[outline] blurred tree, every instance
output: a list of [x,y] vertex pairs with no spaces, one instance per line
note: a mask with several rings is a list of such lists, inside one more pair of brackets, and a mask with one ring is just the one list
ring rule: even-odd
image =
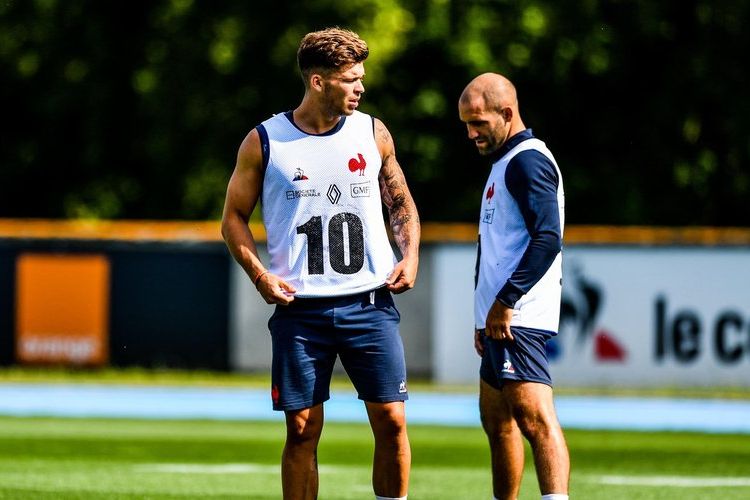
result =
[[271,114],[295,107],[304,92],[295,65],[297,43],[309,31],[338,24],[358,31],[371,47],[363,109],[383,119],[394,135],[400,157],[424,220],[473,221],[487,167],[467,140],[455,104],[466,82],[483,71],[499,71],[517,83],[523,119],[553,150],[564,173],[569,223],[750,225],[750,212],[744,206],[750,192],[750,104],[745,86],[750,68],[740,60],[750,43],[741,21],[750,18],[750,4],[739,0],[650,2],[645,0],[591,0],[564,3],[547,0],[328,0],[265,3],[245,2],[40,0],[30,1],[0,0],[0,97],[5,125],[0,140],[0,217],[218,218],[238,145],[248,130]]

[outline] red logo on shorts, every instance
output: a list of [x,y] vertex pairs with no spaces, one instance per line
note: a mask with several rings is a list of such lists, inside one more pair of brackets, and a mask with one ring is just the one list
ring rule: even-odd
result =
[[274,404],[278,404],[279,396],[280,398],[280,393],[277,385],[273,385],[271,390],[271,394],[272,400]]

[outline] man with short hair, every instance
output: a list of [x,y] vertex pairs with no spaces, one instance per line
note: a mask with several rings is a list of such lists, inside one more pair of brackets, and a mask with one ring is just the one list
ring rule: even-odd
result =
[[482,358],[480,370],[480,409],[482,424],[490,443],[494,498],[502,500],[515,500],[519,492],[524,461],[523,435],[531,444],[542,500],[568,500],[569,458],[566,443],[556,415],[545,347],[546,341],[557,334],[561,301],[562,259],[562,239],[564,220],[564,197],[561,173],[551,152],[524,124],[520,116],[515,86],[500,74],[484,73],[470,82],[459,98],[459,115],[480,154],[488,158],[492,166],[483,194],[479,225],[479,239],[475,291],[475,348]]
[[[392,138],[382,121],[356,110],[363,93],[364,62],[369,53],[366,43],[350,30],[331,28],[305,35],[298,49],[298,62],[305,86],[305,94],[298,108],[272,117],[252,130],[240,146],[236,166],[228,186],[221,231],[229,249],[267,302],[277,306],[269,322],[273,349],[272,372],[272,395],[274,410],[285,411],[287,436],[282,458],[282,486],[285,499],[314,499],[318,492],[317,448],[323,425],[323,404],[329,397],[330,378],[338,355],[366,408],[375,439],[373,486],[376,498],[406,498],[411,456],[406,427],[404,401],[408,399],[403,347],[398,329],[399,317],[391,295],[412,289],[417,275],[420,228],[417,211],[396,156]],[[268,268],[260,260],[247,220],[261,197],[270,263]],[[403,258],[398,262],[393,254],[382,217],[382,203],[388,208],[391,231]]]

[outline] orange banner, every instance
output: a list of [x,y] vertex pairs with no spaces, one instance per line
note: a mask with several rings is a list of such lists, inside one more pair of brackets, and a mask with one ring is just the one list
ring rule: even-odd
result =
[[108,335],[110,263],[105,255],[92,255],[27,253],[19,256],[16,262],[16,357],[19,363],[39,364],[103,365],[108,362]]

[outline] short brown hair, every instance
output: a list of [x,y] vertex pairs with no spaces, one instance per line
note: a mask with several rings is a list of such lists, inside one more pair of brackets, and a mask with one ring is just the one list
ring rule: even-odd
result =
[[308,33],[301,41],[297,54],[298,66],[305,80],[312,69],[335,70],[347,65],[362,62],[369,56],[369,50],[366,44],[355,32],[337,27],[333,27],[319,31]]

